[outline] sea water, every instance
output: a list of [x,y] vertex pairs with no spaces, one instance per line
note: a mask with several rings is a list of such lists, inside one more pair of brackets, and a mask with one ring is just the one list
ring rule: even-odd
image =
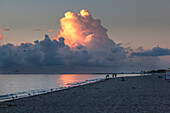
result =
[[[54,91],[61,90],[72,87],[86,84],[98,81],[105,79],[106,74],[0,74],[0,102],[24,97],[31,96]],[[142,74],[118,74],[117,76],[119,77],[132,76],[139,76]],[[111,78],[111,73],[110,76]]]

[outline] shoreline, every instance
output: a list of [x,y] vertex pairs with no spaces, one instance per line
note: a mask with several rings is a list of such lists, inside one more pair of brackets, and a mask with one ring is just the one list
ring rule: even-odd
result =
[[[5,100],[1,99],[0,102],[0,103],[4,102],[13,101],[24,98],[30,97],[37,96],[50,93],[56,92],[64,90],[67,90],[72,88],[79,87],[85,85],[94,83],[103,81],[106,79],[102,78],[95,78],[97,79],[92,79],[78,82],[74,83],[67,83],[71,85],[69,86],[65,87],[67,86],[53,88],[49,88],[48,90],[46,89],[39,91],[38,90],[34,92],[35,91],[26,92],[21,94],[26,94],[22,96],[18,96],[19,95],[12,93],[14,94],[1,95],[0,96],[6,96],[8,95],[8,98],[4,99]],[[14,99],[11,98],[14,96]],[[28,95],[29,94],[31,95]],[[17,96],[17,99],[16,97]]]
[[65,112],[69,113],[92,112],[145,112],[143,111],[150,112],[162,112],[162,113],[170,111],[170,97],[170,91],[167,90],[170,88],[169,82],[162,79],[158,78],[158,75],[149,75],[147,76],[124,77],[125,81],[121,81],[122,77],[118,78],[101,81],[74,87],[62,90],[47,93],[13,100],[2,102],[0,104],[0,112],[5,113],[12,112],[16,113],[31,112],[45,113],[50,112],[52,113]]
[[[3,95],[0,95],[0,103],[5,101],[14,100],[27,97],[36,95],[45,94],[47,93],[61,90],[68,89],[68,88],[77,86],[84,85],[91,83],[97,82],[101,80],[105,80],[106,75],[102,75],[104,76],[101,78],[86,79],[86,80],[74,82],[72,83],[68,83],[62,86],[53,88],[41,89],[42,90],[36,89],[27,91],[23,91],[11,93]],[[118,74],[116,78],[123,77],[128,77],[128,74]],[[141,74],[130,74],[130,77],[134,76],[138,76],[151,75],[149,74],[143,74],[145,75]],[[111,79],[112,77],[111,73],[110,75],[109,73],[110,77]],[[84,73],[83,75],[85,75]]]

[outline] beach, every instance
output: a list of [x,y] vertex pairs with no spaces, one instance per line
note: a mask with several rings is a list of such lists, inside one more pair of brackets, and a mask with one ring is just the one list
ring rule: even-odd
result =
[[149,76],[126,77],[124,77],[124,81],[122,81],[122,78],[115,78],[94,83],[84,85],[80,86],[59,91],[50,92],[50,93],[33,96],[18,99],[4,102],[0,102],[0,113],[170,113],[170,81],[157,77],[160,75],[147,75]]

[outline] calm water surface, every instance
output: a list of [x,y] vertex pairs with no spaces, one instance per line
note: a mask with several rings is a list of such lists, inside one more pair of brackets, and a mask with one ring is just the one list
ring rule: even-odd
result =
[[[69,87],[73,86],[80,85],[88,83],[97,81],[105,78],[106,74],[70,74],[40,74],[20,75],[22,74],[16,75],[18,74],[12,75],[6,75],[0,74],[0,101],[8,100],[13,98],[17,96],[17,98],[34,95],[49,92],[64,89],[65,87]],[[127,76],[140,76],[140,74],[119,74],[118,77]]]

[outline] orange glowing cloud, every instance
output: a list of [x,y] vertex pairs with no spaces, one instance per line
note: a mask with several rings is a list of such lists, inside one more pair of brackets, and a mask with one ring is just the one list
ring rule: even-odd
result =
[[74,16],[75,15],[71,12],[69,11],[65,13],[65,18],[73,18]]
[[0,29],[0,31],[9,31],[9,29]]
[[80,11],[81,16],[86,17],[84,16],[89,16],[90,15],[89,12],[83,9],[83,10]]
[[25,41],[26,42],[22,42],[25,44],[29,44],[29,42]]
[[51,30],[48,30],[49,33],[54,31],[50,29]]
[[90,42],[94,35],[94,33],[90,32],[85,25],[88,25],[89,21],[84,17],[91,17],[91,16],[88,11],[87,11],[83,9],[83,10],[80,11],[80,14],[76,13],[69,12],[71,11],[65,13],[65,18],[64,16],[61,20],[60,18],[61,29],[59,30],[59,34],[57,38],[58,41],[58,38],[63,37],[65,38],[65,44],[69,45],[72,48],[77,45],[80,44],[84,46],[85,46]]
[[0,35],[0,40],[4,39],[3,38],[3,35],[1,33]]

